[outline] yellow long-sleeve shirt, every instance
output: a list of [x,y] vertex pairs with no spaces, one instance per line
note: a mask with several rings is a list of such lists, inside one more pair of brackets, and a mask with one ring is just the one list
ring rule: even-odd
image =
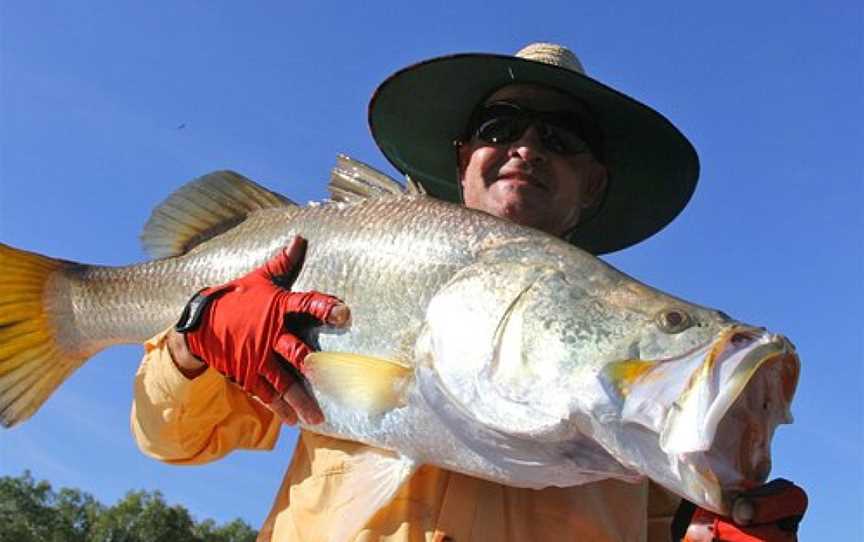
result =
[[[380,540],[394,542],[453,540],[457,542],[478,541],[669,541],[671,519],[679,499],[647,483],[633,484],[610,480],[575,487],[534,490],[509,487],[429,466],[422,466],[400,490],[391,504],[379,511],[356,537],[356,541]],[[137,374],[131,420],[132,431],[143,452],[160,460],[177,464],[199,464],[217,459],[236,449],[271,449],[275,444],[281,425],[272,412],[211,369],[191,381],[178,371],[169,354],[163,333],[145,343],[145,354]],[[328,499],[350,475],[349,459],[364,446],[303,431],[292,461],[259,536],[259,541],[319,541],[328,530]]]

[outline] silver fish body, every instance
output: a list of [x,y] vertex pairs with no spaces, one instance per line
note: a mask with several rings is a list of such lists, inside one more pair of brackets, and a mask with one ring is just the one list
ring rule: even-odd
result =
[[[417,465],[428,463],[506,484],[525,487],[568,486],[610,477],[633,481],[646,476],[702,506],[726,513],[736,492],[765,479],[770,468],[770,439],[777,424],[790,422],[789,407],[798,377],[798,358],[787,339],[734,321],[715,310],[694,305],[645,286],[587,253],[543,233],[420,195],[404,195],[306,207],[274,206],[247,213],[242,222],[178,255],[132,266],[111,268],[56,262],[40,256],[27,255],[40,265],[57,267],[45,281],[41,296],[53,343],[40,356],[61,356],[65,373],[44,382],[23,372],[22,353],[0,360],[0,405],[6,425],[28,417],[69,372],[92,354],[112,344],[143,341],[172,324],[192,292],[238,277],[261,264],[298,234],[308,240],[308,252],[293,289],[323,291],[344,299],[353,312],[348,329],[316,328],[305,337],[322,352],[310,358],[307,377],[328,421],[308,430],[361,442],[386,450],[369,465],[392,474],[372,504],[385,502]],[[19,267],[17,250],[4,247],[3,260]],[[26,394],[24,384],[41,391],[37,400]],[[0,283],[0,300],[16,295]],[[367,379],[380,393],[362,389]],[[0,331],[0,344],[13,335]]]

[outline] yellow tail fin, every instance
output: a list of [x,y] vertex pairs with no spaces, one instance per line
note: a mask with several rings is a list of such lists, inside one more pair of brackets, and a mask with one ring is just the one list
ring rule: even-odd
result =
[[0,243],[0,425],[10,427],[30,417],[48,397],[88,356],[63,351],[57,341],[56,330],[45,304],[45,290],[50,278],[64,268],[75,264],[16,249]]

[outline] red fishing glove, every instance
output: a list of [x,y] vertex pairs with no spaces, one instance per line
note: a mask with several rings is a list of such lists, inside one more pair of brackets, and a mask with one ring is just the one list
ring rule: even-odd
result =
[[[304,360],[311,350],[304,342],[285,328],[286,316],[306,316],[318,321],[341,325],[347,317],[347,309],[338,298],[316,292],[297,293],[287,289],[298,271],[305,251],[305,241],[297,237],[292,244],[263,265],[243,277],[222,285],[204,290],[199,297],[193,298],[187,310],[195,311],[194,305],[199,298],[204,305],[190,330],[183,330],[189,351],[199,359],[266,403],[271,403],[298,381],[296,377],[284,364],[285,360],[302,372]],[[343,309],[332,315],[336,306]]]
[[728,542],[797,542],[797,528],[807,508],[807,496],[802,488],[785,479],[777,479],[769,483],[744,494],[736,500],[733,506],[733,515],[736,519],[720,516],[700,508],[696,509],[683,542],[723,541]]

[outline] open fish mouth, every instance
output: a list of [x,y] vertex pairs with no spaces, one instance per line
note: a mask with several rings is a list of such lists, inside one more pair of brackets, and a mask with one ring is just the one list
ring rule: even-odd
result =
[[[789,423],[791,419],[789,407],[798,380],[799,362],[793,345],[784,337],[745,327],[734,327],[727,331],[710,346],[697,370],[691,374],[683,390],[671,406],[660,434],[660,445],[665,453],[679,453],[706,452],[714,446],[718,429],[743,393],[749,399],[743,403],[751,407],[748,417],[766,422]],[[743,418],[742,406],[735,410],[736,417]],[[770,372],[776,380],[769,380],[763,377]],[[756,405],[754,397],[760,398],[762,402]]]
[[745,387],[719,421],[713,443],[705,455],[706,465],[725,492],[745,491],[766,482],[771,470],[771,441],[777,425],[793,422],[788,406],[794,389],[795,377],[792,372],[797,366],[797,358],[794,352],[785,352],[766,356],[758,362],[758,366]]
[[739,492],[761,484],[768,476],[771,468],[770,443],[777,426],[792,421],[790,406],[798,380],[799,360],[792,343],[784,337],[746,326],[733,326],[710,343],[677,358],[658,362],[627,362],[607,371],[608,377],[617,377],[616,386],[623,400],[621,419],[625,424],[636,424],[658,435],[660,457],[650,454],[654,459],[641,466],[648,471],[656,470],[658,480],[668,476],[667,468],[689,488],[688,493],[697,504],[721,513],[727,512],[732,499]]
[[665,453],[689,467],[694,485],[701,486],[697,492],[705,496],[705,504],[719,512],[726,512],[737,494],[764,483],[771,471],[771,442],[776,426],[792,422],[790,405],[797,384],[800,367],[794,346],[784,337],[749,328],[733,328],[713,344],[697,373],[693,374],[686,388],[670,409],[660,436],[660,446]]

